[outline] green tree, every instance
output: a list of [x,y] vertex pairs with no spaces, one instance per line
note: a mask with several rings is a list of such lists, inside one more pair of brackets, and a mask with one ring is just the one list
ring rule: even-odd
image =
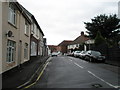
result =
[[95,45],[97,45],[101,44],[106,43],[106,41],[101,34],[100,31],[98,31],[96,36],[95,39]]
[[[84,22],[85,26],[85,27],[88,31],[87,32],[92,39],[98,38],[99,34],[100,34],[100,38],[101,36],[104,40],[105,38],[105,40],[109,46],[113,46],[117,41],[116,38],[120,32],[120,26],[119,22],[120,24],[120,19],[118,19],[116,14],[107,16],[108,15],[103,14],[102,16],[102,14],[98,16],[93,18],[92,20],[91,18],[91,22]],[[98,41],[100,41],[99,39]],[[98,36],[97,35],[98,33]]]
[[91,38],[95,38],[97,34],[98,30],[100,32],[103,37],[103,38],[108,39],[113,39],[113,37],[114,37],[120,32],[119,27],[120,29],[120,23],[119,25],[120,19],[118,19],[116,14],[107,16],[108,15],[102,14],[104,15],[100,15],[96,17],[95,17],[92,19],[90,20],[93,22],[84,22],[85,26],[85,27],[88,31],[87,32]]

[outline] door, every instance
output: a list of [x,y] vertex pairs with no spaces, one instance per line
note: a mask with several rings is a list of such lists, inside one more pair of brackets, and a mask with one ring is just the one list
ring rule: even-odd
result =
[[22,59],[21,61],[22,57],[21,59],[22,55],[21,52],[22,54],[22,41],[20,39],[19,43],[18,52],[18,66],[20,66],[22,62],[21,63]]

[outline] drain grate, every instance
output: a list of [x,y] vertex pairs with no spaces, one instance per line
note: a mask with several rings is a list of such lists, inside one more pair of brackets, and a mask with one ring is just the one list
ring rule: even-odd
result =
[[93,84],[92,86],[95,88],[101,88],[103,86],[99,84]]

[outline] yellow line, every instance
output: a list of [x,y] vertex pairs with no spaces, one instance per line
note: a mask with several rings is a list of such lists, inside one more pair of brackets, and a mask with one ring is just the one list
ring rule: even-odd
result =
[[45,69],[49,62],[46,64],[45,64],[43,69],[40,73],[38,77],[35,82],[23,88],[29,88],[35,84],[36,84],[36,83],[41,77]]
[[43,73],[43,72],[42,70],[36,81],[38,81],[42,75]]
[[34,85],[35,84],[37,83],[35,82],[25,87],[26,88],[28,88]]

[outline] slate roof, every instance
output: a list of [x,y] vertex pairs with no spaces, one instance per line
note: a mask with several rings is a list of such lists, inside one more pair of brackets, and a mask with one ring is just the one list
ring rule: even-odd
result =
[[40,26],[35,18],[33,14],[32,14],[20,4],[19,4],[24,12],[30,17],[32,18],[39,29],[43,36],[44,36],[44,34]]

